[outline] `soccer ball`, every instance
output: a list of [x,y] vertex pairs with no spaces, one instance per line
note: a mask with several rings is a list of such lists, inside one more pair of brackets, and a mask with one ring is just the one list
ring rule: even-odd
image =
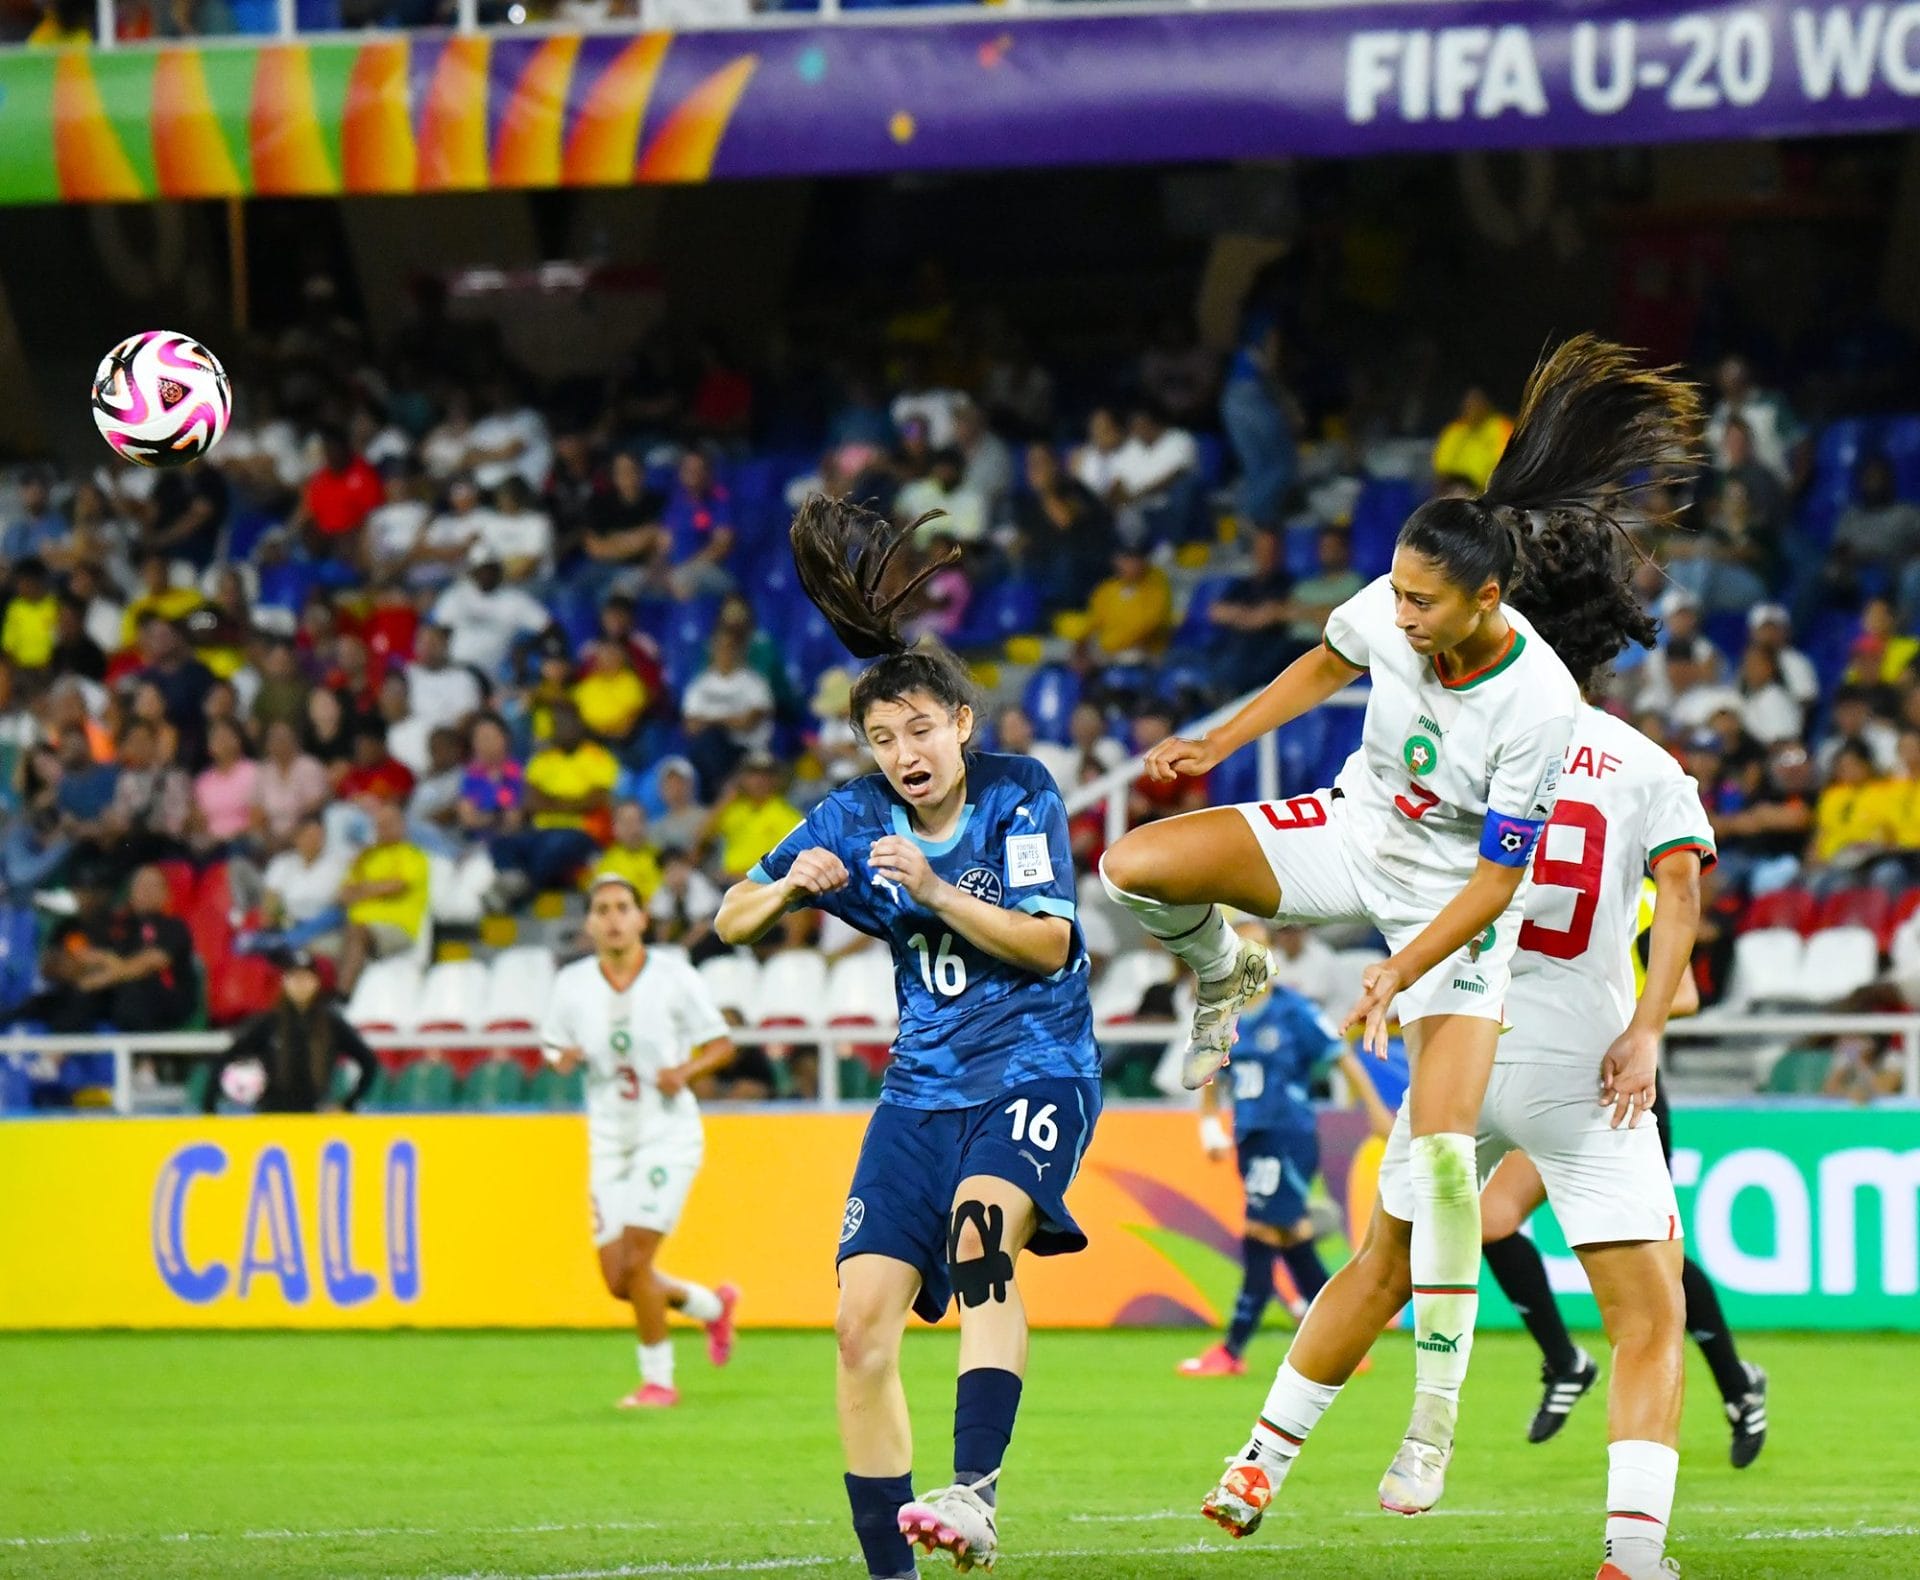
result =
[[164,468],[184,465],[205,455],[225,433],[232,412],[229,376],[212,353],[192,337],[169,331],[147,331],[129,337],[109,352],[97,370],[90,397],[94,420],[107,443],[124,459],[143,466]]
[[264,1068],[257,1060],[248,1059],[227,1065],[221,1072],[220,1083],[223,1094],[237,1106],[250,1107],[257,1103],[266,1090],[267,1080]]

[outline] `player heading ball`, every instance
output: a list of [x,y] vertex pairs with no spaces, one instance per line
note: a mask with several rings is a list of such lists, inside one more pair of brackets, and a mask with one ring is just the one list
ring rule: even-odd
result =
[[[790,537],[803,586],[853,654],[879,658],[853,685],[849,715],[882,770],[834,791],[724,898],[715,929],[730,944],[758,940],[792,908],[813,905],[886,942],[894,959],[899,1026],[882,1092],[858,1159],[840,1231],[837,1398],[853,1523],[871,1575],[891,1580],[915,1574],[913,1545],[948,1554],[964,1572],[997,1557],[996,1481],[1019,1403],[1029,1334],[1017,1276],[1021,1256],[1073,1253],[1087,1244],[1065,1201],[1101,1109],[1098,1067],[1064,805],[1047,770],[1031,758],[971,751],[976,719],[971,683],[960,661],[938,646],[907,650],[898,622],[936,563],[909,577],[892,573],[896,555],[923,521],[902,529],[857,506],[815,497],[796,516]],[[919,1500],[912,1497],[910,1429],[897,1358],[909,1310],[936,1322],[957,1295],[962,1333],[954,1423],[954,1483]]]

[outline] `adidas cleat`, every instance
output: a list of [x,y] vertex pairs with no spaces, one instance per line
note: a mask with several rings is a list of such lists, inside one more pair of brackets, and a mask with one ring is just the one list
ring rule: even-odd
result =
[[1600,1374],[1596,1361],[1583,1350],[1576,1350],[1576,1369],[1566,1374],[1555,1373],[1546,1367],[1542,1368],[1543,1395],[1539,1406],[1529,1425],[1526,1439],[1533,1444],[1543,1443],[1558,1433],[1573,1408],[1597,1383]]
[[1183,1086],[1192,1091],[1204,1087],[1229,1059],[1238,1015],[1243,1006],[1267,988],[1274,965],[1266,947],[1251,940],[1243,940],[1231,972],[1219,981],[1198,984],[1197,1000],[1181,1074]]
[[1747,1363],[1751,1386],[1738,1403],[1729,1403],[1725,1407],[1732,1431],[1730,1457],[1733,1468],[1744,1469],[1751,1465],[1761,1452],[1767,1436],[1767,1375],[1762,1368]]

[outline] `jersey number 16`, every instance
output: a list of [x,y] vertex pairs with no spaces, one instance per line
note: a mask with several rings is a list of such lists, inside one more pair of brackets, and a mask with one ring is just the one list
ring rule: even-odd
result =
[[931,953],[927,937],[923,934],[915,934],[906,941],[917,954],[921,978],[927,991],[951,998],[960,996],[966,989],[967,979],[964,959],[953,948],[953,936],[943,932],[936,952]]

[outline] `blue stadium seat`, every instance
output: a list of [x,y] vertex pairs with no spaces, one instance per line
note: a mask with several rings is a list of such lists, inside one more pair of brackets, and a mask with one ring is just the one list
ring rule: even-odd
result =
[[1202,485],[1209,489],[1218,486],[1227,473],[1226,445],[1222,436],[1214,433],[1196,433],[1194,437],[1197,454],[1197,474]]
[[1210,804],[1222,806],[1255,801],[1259,798],[1258,757],[1255,747],[1251,744],[1230,755],[1214,769],[1208,778],[1208,799]]
[[1422,493],[1412,482],[1402,479],[1374,479],[1366,484],[1355,504],[1350,531],[1353,565],[1362,576],[1370,578],[1384,573],[1390,568],[1395,541],[1401,526],[1421,501]]
[[1193,587],[1185,614],[1172,640],[1178,646],[1196,646],[1204,643],[1212,630],[1210,619],[1212,608],[1238,578],[1221,575],[1205,578]]
[[23,906],[0,909],[0,1012],[10,1011],[31,997],[38,970],[38,935],[36,918],[32,908]]
[[22,1112],[32,1109],[32,1083],[27,1056],[15,1054],[0,1055],[0,1113]]
[[1823,474],[1836,474],[1850,480],[1862,456],[1874,447],[1876,423],[1871,418],[1849,418],[1832,421],[1820,432],[1815,445],[1815,470]]
[[1285,529],[1284,538],[1285,570],[1294,579],[1306,579],[1319,573],[1318,547],[1320,536],[1324,528],[1319,522],[1292,523]]
[[1880,445],[1894,468],[1896,492],[1903,500],[1920,501],[1920,412],[1888,418],[1885,422]]
[[1038,631],[1042,626],[1041,599],[1038,588],[1022,580],[1011,580],[977,593],[954,643],[960,647],[995,647],[1013,637]]
[[1068,743],[1070,718],[1081,697],[1080,677],[1072,670],[1061,665],[1049,665],[1038,670],[1029,680],[1023,696],[1023,709],[1032,720],[1037,738],[1062,744]]

